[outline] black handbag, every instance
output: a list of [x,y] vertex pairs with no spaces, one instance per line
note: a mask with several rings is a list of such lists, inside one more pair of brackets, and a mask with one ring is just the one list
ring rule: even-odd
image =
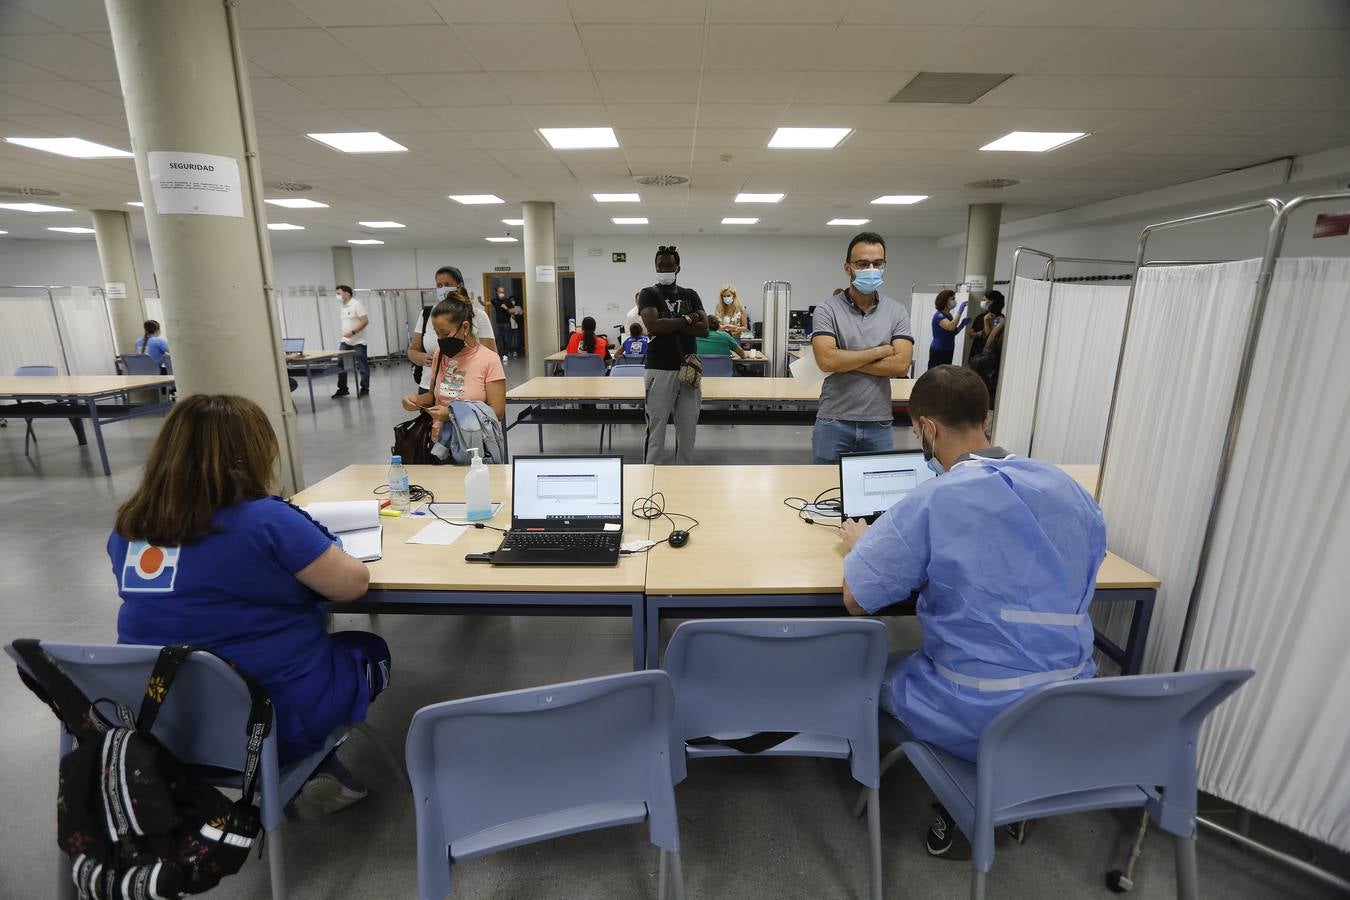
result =
[[433,420],[427,412],[423,411],[414,419],[396,425],[393,429],[394,438],[390,453],[400,456],[404,465],[430,465],[436,462],[430,452],[432,440],[431,436]]

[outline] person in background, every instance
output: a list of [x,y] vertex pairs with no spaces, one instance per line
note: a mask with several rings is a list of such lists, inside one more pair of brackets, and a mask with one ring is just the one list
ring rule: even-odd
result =
[[998,308],[1001,315],[1003,300],[1003,294],[995,289],[986,293],[984,298],[978,303],[978,313],[972,317],[969,332],[971,338],[970,359],[972,360],[983,351],[988,331],[986,324],[992,299],[997,298],[999,304]]
[[507,289],[504,285],[498,285],[495,290],[492,302],[496,337],[503,360],[515,355],[511,310],[516,304],[515,298],[509,295]]
[[649,338],[644,335],[641,324],[637,322],[629,324],[629,337],[623,342],[621,352],[622,356],[645,357],[648,351]]
[[739,341],[721,328],[716,316],[708,318],[708,335],[696,339],[697,352],[701,355],[716,356],[735,356],[742,359],[746,358],[746,353],[741,347]]
[[[366,332],[369,322],[369,316],[363,302],[353,299],[351,286],[339,284],[336,289],[341,305],[341,324],[343,339],[340,343],[340,349],[353,351],[353,360],[358,378],[358,397],[368,396],[370,379]],[[346,367],[339,368],[337,388],[332,397],[336,399],[349,395]]]
[[745,310],[734,287],[729,284],[721,288],[719,299],[714,312],[714,316],[720,324],[723,332],[738,340],[748,327],[748,315]]
[[566,348],[567,354],[597,354],[608,361],[608,343],[605,336],[596,334],[596,322],[593,317],[587,316],[582,319],[580,331],[574,332],[570,335]]
[[155,320],[146,320],[143,324],[144,332],[143,336],[137,339],[135,345],[136,352],[150,356],[157,365],[164,371],[164,356],[169,353],[168,343],[160,334],[162,326]]
[[639,307],[646,332],[651,336],[644,372],[646,432],[644,463],[654,463],[664,450],[667,424],[673,413],[676,429],[676,464],[691,464],[701,403],[701,387],[681,380],[681,368],[686,357],[697,353],[696,339],[708,334],[707,317],[698,292],[676,285],[681,259],[675,246],[659,246],[655,255],[656,284],[642,289],[639,295]]
[[[974,762],[982,732],[999,713],[1043,684],[1093,676],[1093,625],[1086,611],[1095,593],[1096,573],[1106,554],[1106,529],[1102,512],[1090,494],[1054,465],[1011,455],[987,441],[989,398],[982,380],[969,369],[944,364],[928,371],[915,382],[910,401],[911,426],[936,477],[923,482],[869,526],[856,519],[842,523],[841,537],[848,550],[843,565],[843,600],[851,615],[870,615],[918,595],[917,614],[924,635],[920,650],[891,656],[879,695],[879,705],[917,739]],[[927,833],[927,852],[935,857],[970,858],[955,847],[958,831],[946,810],[938,806],[938,817]],[[958,550],[977,532],[981,549],[977,554]]]
[[[497,343],[492,337],[492,323],[484,311],[470,302],[470,296],[464,288],[463,278],[459,269],[452,266],[442,266],[435,275],[437,303],[449,297],[454,297],[469,304],[473,312],[473,330],[484,337],[478,339],[479,343],[496,353],[498,352]],[[413,365],[422,369],[419,385],[419,394],[429,390],[431,379],[430,365],[435,346],[436,336],[429,321],[433,307],[427,306],[423,311],[409,340],[408,357]]]
[[969,323],[969,318],[961,319],[958,325],[957,318],[966,310],[967,302],[963,301],[958,308],[956,304],[955,291],[948,289],[940,292],[935,299],[936,311],[932,318],[932,339],[930,343],[928,369],[951,363],[954,355],[956,337]]
[[[365,721],[369,705],[389,685],[390,651],[382,637],[361,631],[327,632],[325,602],[346,603],[365,596],[370,575],[364,563],[344,553],[334,535],[278,495],[273,473],[279,457],[278,442],[264,411],[247,398],[224,395],[193,395],[178,401],[165,419],[148,457],[142,481],[119,508],[106,548],[121,600],[117,625],[118,643],[144,645],[191,644],[214,649],[260,683],[272,701],[279,760],[282,766],[322,749],[325,738],[341,726]],[[366,787],[342,765],[333,751],[299,792],[302,806],[333,813],[366,796]]]
[[814,308],[811,344],[817,365],[827,374],[821,388],[820,401],[812,437],[812,454],[815,464],[836,464],[843,453],[893,449],[890,379],[908,376],[913,342],[907,307],[880,292],[886,264],[884,239],[873,231],[856,234],[847,247],[844,269],[851,282],[847,290],[827,298]]
[[634,294],[634,305],[628,312],[625,317],[625,324],[631,332],[632,325],[637,324],[644,334],[646,333],[639,307],[640,295],[640,291]]
[[980,343],[979,352],[972,352],[970,365],[984,381],[990,396],[991,407],[997,396],[997,384],[1001,363],[1003,337],[1007,319],[1004,313],[1005,299],[1003,294],[996,290],[990,290],[981,305],[986,311],[983,317],[983,339]]

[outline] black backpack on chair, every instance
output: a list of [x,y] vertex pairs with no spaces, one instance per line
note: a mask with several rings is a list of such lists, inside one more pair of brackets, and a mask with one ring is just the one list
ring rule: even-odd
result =
[[[57,807],[58,844],[72,859],[71,875],[81,900],[147,900],[203,893],[239,870],[261,834],[261,819],[253,802],[257,791],[262,744],[272,725],[272,705],[261,687],[235,667],[251,695],[242,796],[233,801],[181,763],[150,731],[182,665],[193,652],[215,653],[201,648],[175,644],[161,649],[136,716],[127,707],[102,698],[91,702],[35,639],[14,640],[12,647],[30,671],[19,668],[21,680],[54,711],[77,744],[61,760]],[[116,707],[117,721],[110,721],[97,708],[104,703]]]

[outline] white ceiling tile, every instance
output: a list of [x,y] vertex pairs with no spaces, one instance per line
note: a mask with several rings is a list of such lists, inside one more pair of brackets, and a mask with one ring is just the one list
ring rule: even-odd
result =
[[1206,111],[1221,110],[1251,110],[1280,105],[1287,92],[1290,79],[1276,78],[1159,78],[1138,80],[1156,82],[1158,93],[1165,89],[1170,89],[1171,107]]
[[57,26],[41,18],[11,7],[0,12],[0,34],[31,34],[56,32],[60,30]]
[[24,35],[0,35],[0,54],[54,73],[58,76],[79,81],[116,80],[118,76],[114,55],[110,50],[75,34],[28,34]]
[[845,25],[838,28],[829,38],[824,47],[824,52],[815,63],[815,69],[826,70],[847,65],[851,68],[859,60],[867,60],[876,70],[896,72],[923,70],[929,61],[939,58],[939,51],[962,30],[951,26],[877,26]]
[[1236,3],[1231,0],[1187,0],[1183,4],[1171,0],[1133,0],[1121,4],[1102,24],[1113,27],[1156,27],[1160,25],[1178,29],[1211,29],[1217,24],[1232,28],[1287,29],[1346,29],[1348,14],[1345,4],[1336,0],[1281,0],[1271,3],[1254,2]]
[[1066,132],[1075,131],[1094,132],[1120,117],[1122,113],[1093,109],[1069,109],[1063,108],[1041,109],[1009,109],[975,105],[955,108],[944,119],[939,130],[962,132],[983,132],[996,131],[1001,135],[1011,131],[1051,131]]
[[1081,44],[1088,31],[1082,28],[1027,28],[970,26],[964,29],[923,67],[930,71],[961,71],[995,73],[1019,73],[1029,71],[1039,63],[1053,56],[1062,49]]
[[921,150],[941,149],[966,150],[974,149],[1000,135],[995,131],[986,132],[985,138],[975,132],[912,132],[888,130],[863,130],[850,135],[846,143],[847,148],[872,149]]
[[291,28],[274,30],[258,29],[248,31],[244,38],[244,45],[248,58],[255,61],[269,72],[281,76],[309,76],[365,74],[374,71],[357,58],[342,44],[326,32],[317,28]]
[[8,57],[0,57],[0,84],[7,82],[32,81],[50,80],[60,76],[49,70],[41,69]]
[[475,73],[413,74],[388,76],[391,82],[424,106],[433,107],[460,105],[470,106],[506,104],[510,102],[493,77],[481,72]]
[[558,127],[602,127],[612,124],[606,107],[596,104],[578,104],[556,103],[557,104],[520,105],[516,108],[537,128]]
[[488,25],[463,25],[456,28],[457,33],[473,54],[489,71],[513,71],[582,70],[588,67],[585,51],[574,26],[524,23]]
[[1063,46],[1028,69],[1020,70],[1043,74],[1102,75],[1135,75],[1150,74],[1149,69],[1165,57],[1194,43],[1196,35],[1188,31],[1152,28],[1148,29],[1095,29]]
[[244,28],[280,28],[309,27],[316,23],[290,3],[283,0],[240,0],[239,9],[239,19]]
[[1283,77],[1350,77],[1350,30],[1316,30],[1272,32],[1252,30],[1214,30],[1195,35],[1193,40],[1151,67],[1149,73],[1158,75],[1251,77],[1256,76]]
[[[5,89],[9,93],[65,112],[78,113],[112,113],[123,109],[122,98],[102,92],[75,81],[44,81],[7,84]],[[0,107],[0,115],[6,114],[6,110]]]
[[685,70],[698,70],[702,58],[704,29],[702,25],[615,25],[593,24],[578,27],[591,67],[596,70],[643,70],[656,63],[666,69]]
[[711,11],[710,20],[715,23],[729,23],[757,25],[767,22],[797,24],[832,24],[840,22],[850,7],[852,0],[711,0]]
[[1161,78],[1114,76],[1019,75],[1003,83],[981,98],[978,105],[992,107],[1072,108],[1095,109],[1106,107],[1118,109],[1155,109],[1178,108],[1182,96],[1175,82]]
[[630,165],[634,170],[634,174],[669,174],[688,175],[690,154],[687,148],[634,148],[626,153]]
[[607,103],[692,103],[698,99],[700,76],[696,71],[650,70],[639,69],[624,71],[599,71],[595,73],[602,99]]
[[702,23],[705,17],[705,0],[669,0],[637,2],[633,0],[568,0],[573,17],[577,23],[636,23],[657,24]]
[[347,132],[364,130],[360,122],[334,110],[323,109],[319,110],[289,110],[281,112],[257,112],[256,119],[260,121],[268,121],[293,134]]
[[8,5],[24,10],[53,24],[62,30],[71,32],[94,31],[106,31],[109,26],[103,0],[64,0],[58,3],[51,0],[9,0]]
[[497,130],[530,129],[532,124],[515,107],[505,105],[501,106],[467,106],[429,109],[426,111],[436,116],[456,130]]
[[809,104],[885,104],[915,76],[917,72],[879,72],[870,71],[814,71],[805,73],[793,102]]
[[567,3],[556,0],[430,0],[431,4],[448,24],[454,25],[478,23],[523,22],[540,23],[571,23],[572,16]]
[[733,72],[727,71],[704,71],[700,104],[738,103],[755,104],[789,103],[795,95],[803,78],[803,73],[794,71],[790,72],[765,69],[756,71]]
[[[423,130],[408,132],[395,132],[388,134],[390,138],[405,146],[413,153],[440,152],[446,150],[464,150],[473,149],[473,145],[466,136],[446,128],[440,132],[430,132]],[[386,156],[385,159],[393,160],[396,158]]]
[[934,130],[941,126],[958,111],[967,107],[943,104],[886,104],[878,107],[862,124],[866,128],[889,130]]
[[11,93],[0,91],[0,116],[4,116],[16,114],[56,114],[63,111],[25,98],[19,97]]
[[374,107],[412,107],[418,105],[416,101],[385,77],[376,75],[350,75],[340,76],[292,78],[286,79],[296,88],[338,109],[368,109]]
[[1279,80],[1284,90],[1264,104],[1290,110],[1350,110],[1350,79],[1303,79],[1292,78]]
[[967,25],[988,5],[989,0],[907,0],[900,2],[893,0],[855,0],[848,8],[844,21],[849,24],[869,26],[898,24],[907,25]]
[[414,73],[480,71],[481,67],[447,25],[398,25],[396,26],[333,28],[328,32],[349,48],[351,52],[377,71],[384,73]]
[[542,76],[536,73],[520,72],[501,72],[493,74],[495,81],[514,104],[545,104],[549,103],[568,104],[600,103],[601,99],[594,75],[588,70],[576,71],[554,71]]
[[695,123],[696,106],[692,103],[680,104],[665,104],[661,103],[645,104],[612,104],[607,104],[607,109],[613,125],[616,129],[623,128],[692,128]]
[[698,107],[697,124],[699,128],[769,128],[777,125],[786,107],[785,103],[757,104],[731,103],[711,103],[703,102]]
[[[1167,134],[1174,135],[1203,134],[1259,134],[1263,132],[1257,122],[1268,124],[1273,120],[1269,112],[1222,113],[1215,111],[1203,112],[1188,110],[1153,110],[1116,114],[1112,121],[1103,125],[1090,128],[1064,128],[1054,127],[1020,128],[1016,130],[1089,130],[1095,133],[1145,135]],[[1220,130],[1219,122],[1229,116],[1244,116],[1251,117],[1243,127],[1258,130]],[[1228,127],[1235,127],[1239,121],[1235,119],[1228,122]]]
[[620,146],[625,149],[648,148],[662,148],[691,147],[693,143],[694,130],[690,128],[629,128],[617,130]]
[[696,137],[696,143],[699,150],[742,149],[764,150],[773,134],[772,129],[742,128],[699,128]]
[[362,127],[355,130],[375,130],[387,134],[397,131],[408,132],[433,132],[445,130],[445,122],[425,108],[383,108],[377,109],[349,110],[347,115]]
[[874,106],[856,106],[836,104],[816,105],[794,103],[787,108],[779,123],[781,126],[800,127],[840,127],[855,128],[860,126],[876,111]]
[[975,21],[978,25],[999,26],[1094,26],[1121,8],[1130,4],[1128,0],[991,0]]
[[279,78],[250,78],[250,86],[255,110],[259,112],[277,112],[291,110],[308,110],[325,108],[322,102],[301,91]]
[[536,131],[529,129],[514,130],[471,131],[464,134],[473,147],[489,151],[520,149],[544,149],[546,145]]
[[761,25],[711,25],[708,30],[704,62],[706,70],[747,70],[756,71],[774,69],[799,70],[810,69],[817,63],[836,29],[829,25],[794,25],[765,24]]
[[365,0],[291,0],[292,4],[318,24],[325,26],[397,25],[441,24],[441,17],[426,0],[380,0],[376,3]]

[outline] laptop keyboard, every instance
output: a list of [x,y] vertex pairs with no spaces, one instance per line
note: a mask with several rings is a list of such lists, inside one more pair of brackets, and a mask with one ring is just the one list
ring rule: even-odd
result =
[[600,551],[618,548],[620,536],[616,533],[588,532],[565,533],[561,532],[513,532],[508,533],[502,544],[502,549],[531,551],[540,550],[559,550],[573,552]]

